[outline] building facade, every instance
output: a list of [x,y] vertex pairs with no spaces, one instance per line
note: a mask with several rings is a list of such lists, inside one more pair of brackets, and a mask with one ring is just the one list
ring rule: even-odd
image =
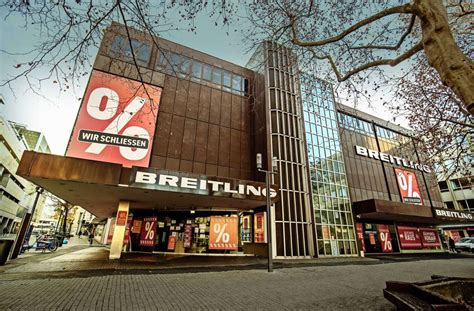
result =
[[[259,47],[245,68],[175,43],[129,29],[130,38],[124,26],[114,23],[105,32],[75,124],[65,157],[32,152],[23,155],[19,174],[73,204],[81,206],[99,219],[108,219],[106,227],[100,229],[101,240],[111,244],[110,259],[119,258],[122,251],[166,252],[185,254],[202,253],[226,255],[266,255],[267,234],[270,230],[274,256],[278,258],[310,258],[316,256],[357,256],[360,250],[376,253],[387,251],[388,241],[399,246],[400,234],[434,240],[406,249],[418,251],[440,250],[439,237],[435,227],[441,220],[435,216],[435,209],[443,207],[435,179],[416,154],[415,142],[395,128],[392,133],[391,125],[335,104],[331,87],[322,81],[310,78],[300,72],[292,52],[283,46],[266,41]],[[277,171],[272,174],[271,189],[265,189],[265,175],[256,169],[256,153],[263,154],[263,167],[270,169],[273,157],[277,158]],[[397,176],[416,180],[416,187],[402,194]],[[271,198],[272,204],[270,216],[266,212],[266,196]],[[396,246],[391,251],[404,251],[404,247]]]

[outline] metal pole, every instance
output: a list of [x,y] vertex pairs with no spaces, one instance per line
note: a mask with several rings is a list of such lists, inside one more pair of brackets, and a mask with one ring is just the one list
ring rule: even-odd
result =
[[268,256],[268,272],[273,272],[272,244],[271,239],[272,235],[271,234],[271,217],[270,212],[271,208],[270,187],[270,174],[272,174],[268,171],[265,171],[266,175],[266,198],[267,220],[267,244],[268,250],[267,248]]
[[36,189],[36,196],[33,205],[31,213],[25,213],[25,215],[22,221],[21,227],[17,237],[16,241],[11,257],[11,259],[16,259],[18,256],[20,252],[23,245],[26,234],[26,233],[29,229],[30,224],[34,214],[40,195],[43,191],[43,189],[38,187]]

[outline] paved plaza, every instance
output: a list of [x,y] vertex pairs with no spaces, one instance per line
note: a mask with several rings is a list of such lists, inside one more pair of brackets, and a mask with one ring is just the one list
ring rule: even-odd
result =
[[392,310],[396,309],[383,297],[382,291],[387,280],[408,281],[412,282],[430,279],[433,274],[464,277],[474,277],[474,257],[410,261],[385,261],[374,259],[360,259],[341,261],[329,265],[327,260],[315,261],[309,266],[297,266],[293,268],[278,268],[271,274],[261,267],[255,270],[251,265],[243,269],[244,264],[232,261],[236,266],[227,267],[227,271],[212,272],[207,264],[207,272],[196,272],[188,267],[159,269],[160,263],[148,262],[138,266],[133,262],[124,260],[107,263],[103,258],[107,250],[101,247],[83,247],[75,245],[55,256],[38,254],[27,260],[21,257],[19,263],[12,262],[0,269],[0,310],[192,310],[196,309],[227,310],[250,310],[254,309],[281,310],[305,309],[318,310]]

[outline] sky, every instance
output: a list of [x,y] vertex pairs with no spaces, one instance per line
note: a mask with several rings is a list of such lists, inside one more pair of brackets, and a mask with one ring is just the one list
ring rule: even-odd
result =
[[[4,99],[5,105],[0,107],[0,112],[6,119],[24,124],[30,129],[44,133],[53,154],[64,154],[80,104],[80,99],[84,93],[88,76],[79,81],[79,87],[61,93],[52,79],[42,82],[40,93],[36,93],[28,87],[28,83],[23,79],[16,81],[9,87],[0,87],[0,93]],[[197,19],[197,34],[185,31],[168,31],[162,34],[164,38],[220,58],[244,67],[251,54],[245,54],[245,48],[242,42],[242,33],[234,32],[222,26],[215,26],[214,21],[205,17]],[[22,28],[23,21],[16,17],[10,17],[6,20],[0,19],[0,81],[3,81],[17,70],[14,66],[18,63],[25,60],[23,56],[5,54],[4,50],[11,53],[23,53],[34,48],[40,38],[34,28],[30,27],[26,29]],[[379,107],[376,111],[363,104],[356,108],[388,120],[392,117],[384,110],[382,114]],[[96,50],[91,50],[91,54],[95,56]],[[6,12],[0,12],[3,18]],[[47,72],[43,70],[39,74]]]

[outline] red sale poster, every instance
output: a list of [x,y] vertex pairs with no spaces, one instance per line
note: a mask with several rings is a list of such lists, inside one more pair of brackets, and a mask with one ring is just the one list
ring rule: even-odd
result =
[[131,216],[129,216],[128,219],[125,232],[123,244],[126,245],[128,245],[130,238],[130,231],[132,223],[133,217]]
[[364,252],[366,251],[364,239],[363,232],[363,225],[360,223],[356,223],[357,239],[361,242],[362,248],[362,249]]
[[158,110],[161,94],[161,88],[94,70],[92,74],[83,99],[66,153],[66,156],[121,164],[126,167],[138,166],[143,167],[148,167],[156,124]]
[[377,227],[382,248],[383,253],[389,253],[393,252],[393,249],[392,242],[388,225],[379,224]]
[[139,246],[153,246],[155,245],[156,227],[157,221],[157,217],[145,217],[143,220],[141,230]]
[[436,229],[428,228],[419,228],[421,236],[423,247],[437,247],[441,246],[441,241],[440,241],[438,233]]
[[254,242],[257,243],[266,243],[266,230],[265,232],[266,226],[266,212],[259,212],[261,213],[256,213],[254,216]]
[[225,217],[221,216],[211,216],[210,223],[209,245],[208,248],[215,250],[238,250],[238,217],[236,216]]
[[402,202],[406,203],[419,205],[423,205],[423,201],[421,197],[421,194],[417,180],[416,174],[413,172],[396,168],[395,167],[395,172],[399,188],[400,193],[402,200]]
[[184,227],[183,240],[183,244],[184,248],[190,248],[192,243],[192,225],[190,224],[186,224]]
[[422,248],[421,238],[418,232],[418,228],[414,227],[402,226],[397,226],[397,229],[400,245],[402,249],[415,249]]

